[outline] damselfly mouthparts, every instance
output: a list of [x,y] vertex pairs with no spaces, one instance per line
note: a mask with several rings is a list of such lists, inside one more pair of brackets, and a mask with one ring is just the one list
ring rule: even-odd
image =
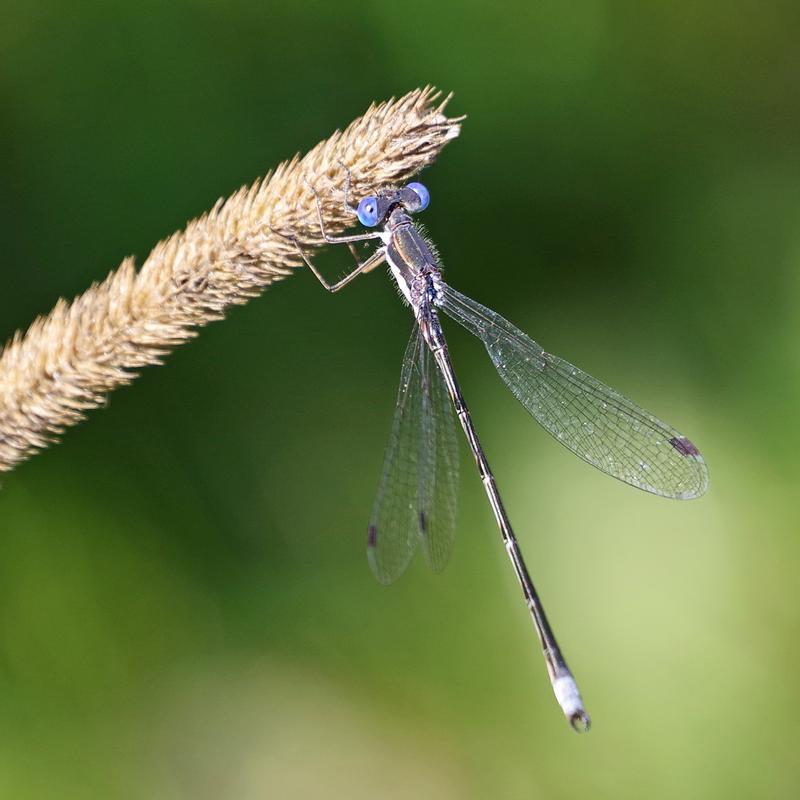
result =
[[[351,207],[348,200],[349,172],[344,193],[344,206],[363,226],[382,229],[349,236],[328,236],[320,202],[316,202],[324,241],[349,245],[358,266],[336,284],[329,284],[298,245],[300,254],[318,279],[329,291],[336,292],[358,275],[386,262],[416,321],[405,353],[393,425],[367,535],[367,553],[372,570],[382,583],[392,582],[406,569],[419,541],[433,570],[441,570],[448,559],[454,539],[458,457],[455,423],[448,407],[451,402],[477,464],[480,477],[539,637],[553,690],[564,713],[576,730],[588,729],[590,721],[574,678],[560,650],[526,566],[453,369],[439,317],[441,310],[482,341],[499,375],[530,414],[563,445],[600,470],[644,491],[675,499],[692,499],[705,493],[709,476],[702,456],[691,440],[599,381],[544,349],[498,314],[454,290],[442,280],[441,264],[410,216],[428,207],[430,194],[420,182],[397,189],[385,189]],[[381,243],[367,260],[359,262],[352,244],[374,239]]]

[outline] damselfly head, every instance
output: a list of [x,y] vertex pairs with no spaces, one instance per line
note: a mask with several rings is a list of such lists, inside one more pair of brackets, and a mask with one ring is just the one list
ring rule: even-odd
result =
[[359,203],[356,211],[360,223],[366,227],[374,227],[384,222],[395,207],[400,206],[409,213],[416,213],[427,208],[430,201],[430,193],[422,183],[412,182],[399,189],[386,189],[381,191],[376,195],[370,195],[362,199]]

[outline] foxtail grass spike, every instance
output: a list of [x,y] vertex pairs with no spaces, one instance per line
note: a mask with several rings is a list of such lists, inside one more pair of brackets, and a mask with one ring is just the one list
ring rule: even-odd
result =
[[65,429],[81,421],[90,409],[101,406],[110,391],[133,380],[144,365],[160,364],[171,349],[193,337],[199,327],[223,317],[228,307],[244,303],[303,263],[292,238],[308,253],[322,246],[314,189],[319,194],[328,233],[340,233],[353,222],[343,209],[342,190],[348,169],[354,198],[409,178],[434,161],[445,144],[459,134],[461,119],[444,115],[448,98],[428,86],[391,101],[373,105],[342,132],[338,131],[304,155],[283,163],[264,178],[220,201],[208,212],[156,246],[137,272],[132,258],[126,258],[118,269],[69,303],[61,299],[48,315],[36,319],[25,334],[17,332],[0,354],[0,472],[6,472],[55,440]]

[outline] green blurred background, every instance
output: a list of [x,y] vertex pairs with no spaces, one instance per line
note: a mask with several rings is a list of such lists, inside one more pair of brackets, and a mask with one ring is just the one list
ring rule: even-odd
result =
[[[390,590],[376,584],[366,564],[364,533],[386,441],[410,318],[389,281],[373,274],[332,299],[305,271],[274,287],[112,397],[109,407],[3,480],[0,496],[0,796],[12,798],[639,798],[794,797],[797,793],[799,448],[800,82],[797,2],[547,2],[485,3],[62,2],[33,0],[0,8],[1,338],[108,273],[129,252],[142,259],[155,242],[294,152],[307,149],[377,101],[429,82],[456,93],[450,112],[469,114],[461,136],[423,176],[434,198],[425,217],[455,287],[501,312],[544,344],[671,421],[700,445],[711,467],[711,491],[700,502],[672,503],[637,492],[590,469],[539,431],[497,378],[479,343],[450,327],[454,360],[531,567],[595,722],[588,737],[571,733],[552,697],[532,630],[474,469],[463,453],[459,537],[450,568],[434,577],[419,560]],[[347,251],[326,256],[328,274],[342,274],[350,263]]]

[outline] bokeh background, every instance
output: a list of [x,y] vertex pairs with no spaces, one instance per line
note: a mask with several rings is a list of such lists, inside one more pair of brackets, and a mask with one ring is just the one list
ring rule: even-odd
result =
[[[554,704],[532,630],[475,472],[463,453],[459,537],[450,568],[436,577],[419,561],[389,590],[376,584],[366,564],[363,538],[393,410],[400,360],[412,321],[389,281],[374,273],[333,298],[302,270],[239,310],[110,399],[110,406],[3,480],[0,496],[0,796],[14,798],[603,798],[796,797],[797,786],[799,528],[800,77],[797,2],[437,2],[60,2],[3,3],[0,31],[1,339],[106,274],[129,252],[142,259],[156,241],[298,150],[306,150],[377,101],[429,82],[457,93],[450,111],[469,114],[462,135],[424,176],[434,198],[425,218],[455,286],[510,318],[545,345],[626,393],[691,436],[711,464],[711,492],[699,502],[673,503],[645,495],[591,470],[537,428],[498,380],[479,343],[449,326],[455,362],[531,568],[594,719],[592,733],[577,738]],[[350,262],[346,250],[324,258],[329,275],[342,274]]]

